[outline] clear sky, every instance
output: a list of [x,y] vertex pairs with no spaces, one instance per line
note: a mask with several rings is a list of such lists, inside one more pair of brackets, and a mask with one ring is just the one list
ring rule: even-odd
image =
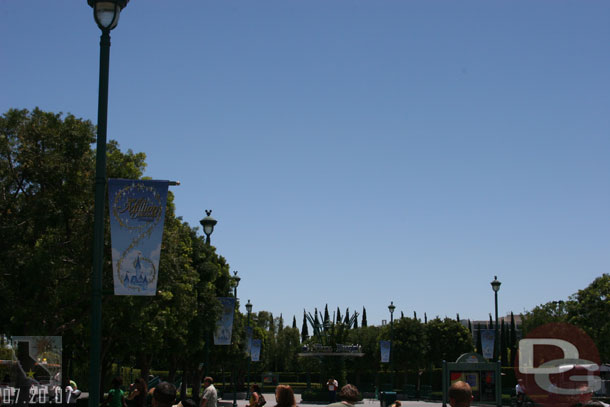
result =
[[[263,309],[301,323],[303,308],[367,309],[369,324],[389,318],[387,306],[393,300],[398,312],[469,318],[484,320],[494,307],[490,282],[496,274],[501,282],[499,314],[525,311],[542,302],[564,299],[610,269],[610,1],[545,1],[273,0],[131,0],[112,35],[108,135],[126,149],[147,153],[147,177],[182,181],[174,190],[177,214],[194,227],[210,208],[218,222],[211,241],[242,277],[238,292],[243,304],[250,298],[256,311]],[[96,123],[100,32],[85,0],[0,0],[0,112],[13,107],[72,113]]]

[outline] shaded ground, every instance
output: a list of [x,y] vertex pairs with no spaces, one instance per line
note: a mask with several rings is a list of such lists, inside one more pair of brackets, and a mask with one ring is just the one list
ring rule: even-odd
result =
[[[441,407],[443,403],[438,403],[419,401],[402,401],[401,399],[402,406],[409,407]],[[358,403],[355,407],[380,407],[380,402],[375,399],[364,399],[362,403]],[[325,406],[327,403],[308,403],[310,402],[301,403],[300,394],[295,395],[297,403],[300,407],[318,407]],[[264,407],[274,407],[275,395],[272,393],[263,393],[267,403]],[[219,402],[219,407],[230,407],[232,404],[232,398],[228,399],[221,399]],[[245,400],[237,400],[238,407],[244,407],[249,403]]]

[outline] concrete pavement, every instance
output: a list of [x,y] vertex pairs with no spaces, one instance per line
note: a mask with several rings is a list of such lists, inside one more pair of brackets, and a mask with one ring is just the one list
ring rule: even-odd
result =
[[[401,399],[402,406],[409,407],[441,407],[443,403],[437,402],[413,401],[402,401]],[[299,407],[319,407],[326,406],[328,403],[301,402],[301,394],[295,394],[296,402]],[[356,407],[380,407],[380,403],[379,400],[373,399],[365,399],[356,405]],[[273,407],[275,404],[275,395],[272,393],[262,393],[267,401],[266,407]],[[222,398],[219,402],[219,406],[224,407],[228,407],[232,406],[232,398],[226,399]],[[244,407],[248,405],[247,400],[237,400],[237,407]]]

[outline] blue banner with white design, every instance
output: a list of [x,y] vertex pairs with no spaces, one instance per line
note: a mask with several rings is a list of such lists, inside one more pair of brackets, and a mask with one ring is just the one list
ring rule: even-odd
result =
[[219,297],[218,300],[220,301],[222,308],[222,313],[216,325],[216,330],[214,334],[214,345],[231,345],[232,331],[235,307],[235,297]]
[[167,196],[169,182],[165,181],[114,179],[108,179],[108,188],[114,284],[114,295],[136,295],[151,296],[156,295],[158,272]]
[[484,358],[489,360],[493,359],[494,352],[495,338],[495,331],[492,329],[482,329],[480,333],[481,337],[481,342],[482,348],[481,352]]
[[381,363],[389,363],[390,358],[391,346],[391,342],[389,341],[384,340],[380,340]]
[[260,361],[260,355],[261,351],[262,341],[261,339],[252,339],[251,352],[251,361],[256,362]]

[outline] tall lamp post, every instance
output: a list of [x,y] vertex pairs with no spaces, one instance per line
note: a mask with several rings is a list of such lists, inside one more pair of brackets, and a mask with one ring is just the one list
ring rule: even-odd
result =
[[200,224],[202,225],[204,234],[206,235],[206,243],[209,247],[211,243],[211,241],[210,237],[214,230],[214,228],[217,223],[215,219],[211,217],[212,210],[205,210],[207,216],[204,219],[200,220]]
[[500,342],[498,326],[498,292],[502,283],[498,279],[497,281],[497,276],[494,276],[494,280],[490,283],[494,292],[495,302],[495,341],[496,347],[495,345],[496,358],[500,359],[500,350],[499,348]]
[[[211,243],[211,239],[210,237],[214,230],[214,228],[217,223],[215,219],[211,217],[212,210],[205,210],[206,214],[206,217],[199,221],[202,226],[203,231],[206,236],[206,240],[205,242],[208,247]],[[207,336],[205,343],[205,360],[204,375],[207,377],[209,373],[209,363],[210,343],[212,339],[212,333],[208,331]]]
[[101,307],[104,237],[104,223],[106,180],[106,147],[109,73],[110,39],[110,31],[117,26],[121,10],[126,6],[129,0],[88,0],[88,4],[93,8],[94,20],[102,32],[100,40],[100,59],[98,105],[98,113],[94,210],[93,258],[92,277],[92,304],[90,364],[89,391],[89,407],[98,407],[100,400],[101,362]]
[[[235,363],[232,374],[233,380],[233,402],[232,406],[237,407],[237,401],[236,397],[237,387],[235,369],[237,367]],[[238,271],[233,271],[234,275],[233,278],[235,282],[234,290],[235,306],[237,309],[237,288],[241,279],[238,275]]]
[[249,400],[250,378],[250,374],[251,352],[251,347],[252,335],[250,323],[251,313],[253,305],[251,303],[249,299],[246,305],[247,313],[247,330],[250,334],[250,338],[247,337],[246,340],[250,339],[248,340],[251,342],[246,345],[249,350],[248,354],[247,375],[247,385],[246,400]]
[[393,304],[393,300],[390,305],[388,307],[391,316],[390,323],[391,336],[390,347],[390,367],[392,371],[392,388],[393,390],[394,382],[394,376],[395,374],[394,370],[393,343],[393,314],[396,307]]

